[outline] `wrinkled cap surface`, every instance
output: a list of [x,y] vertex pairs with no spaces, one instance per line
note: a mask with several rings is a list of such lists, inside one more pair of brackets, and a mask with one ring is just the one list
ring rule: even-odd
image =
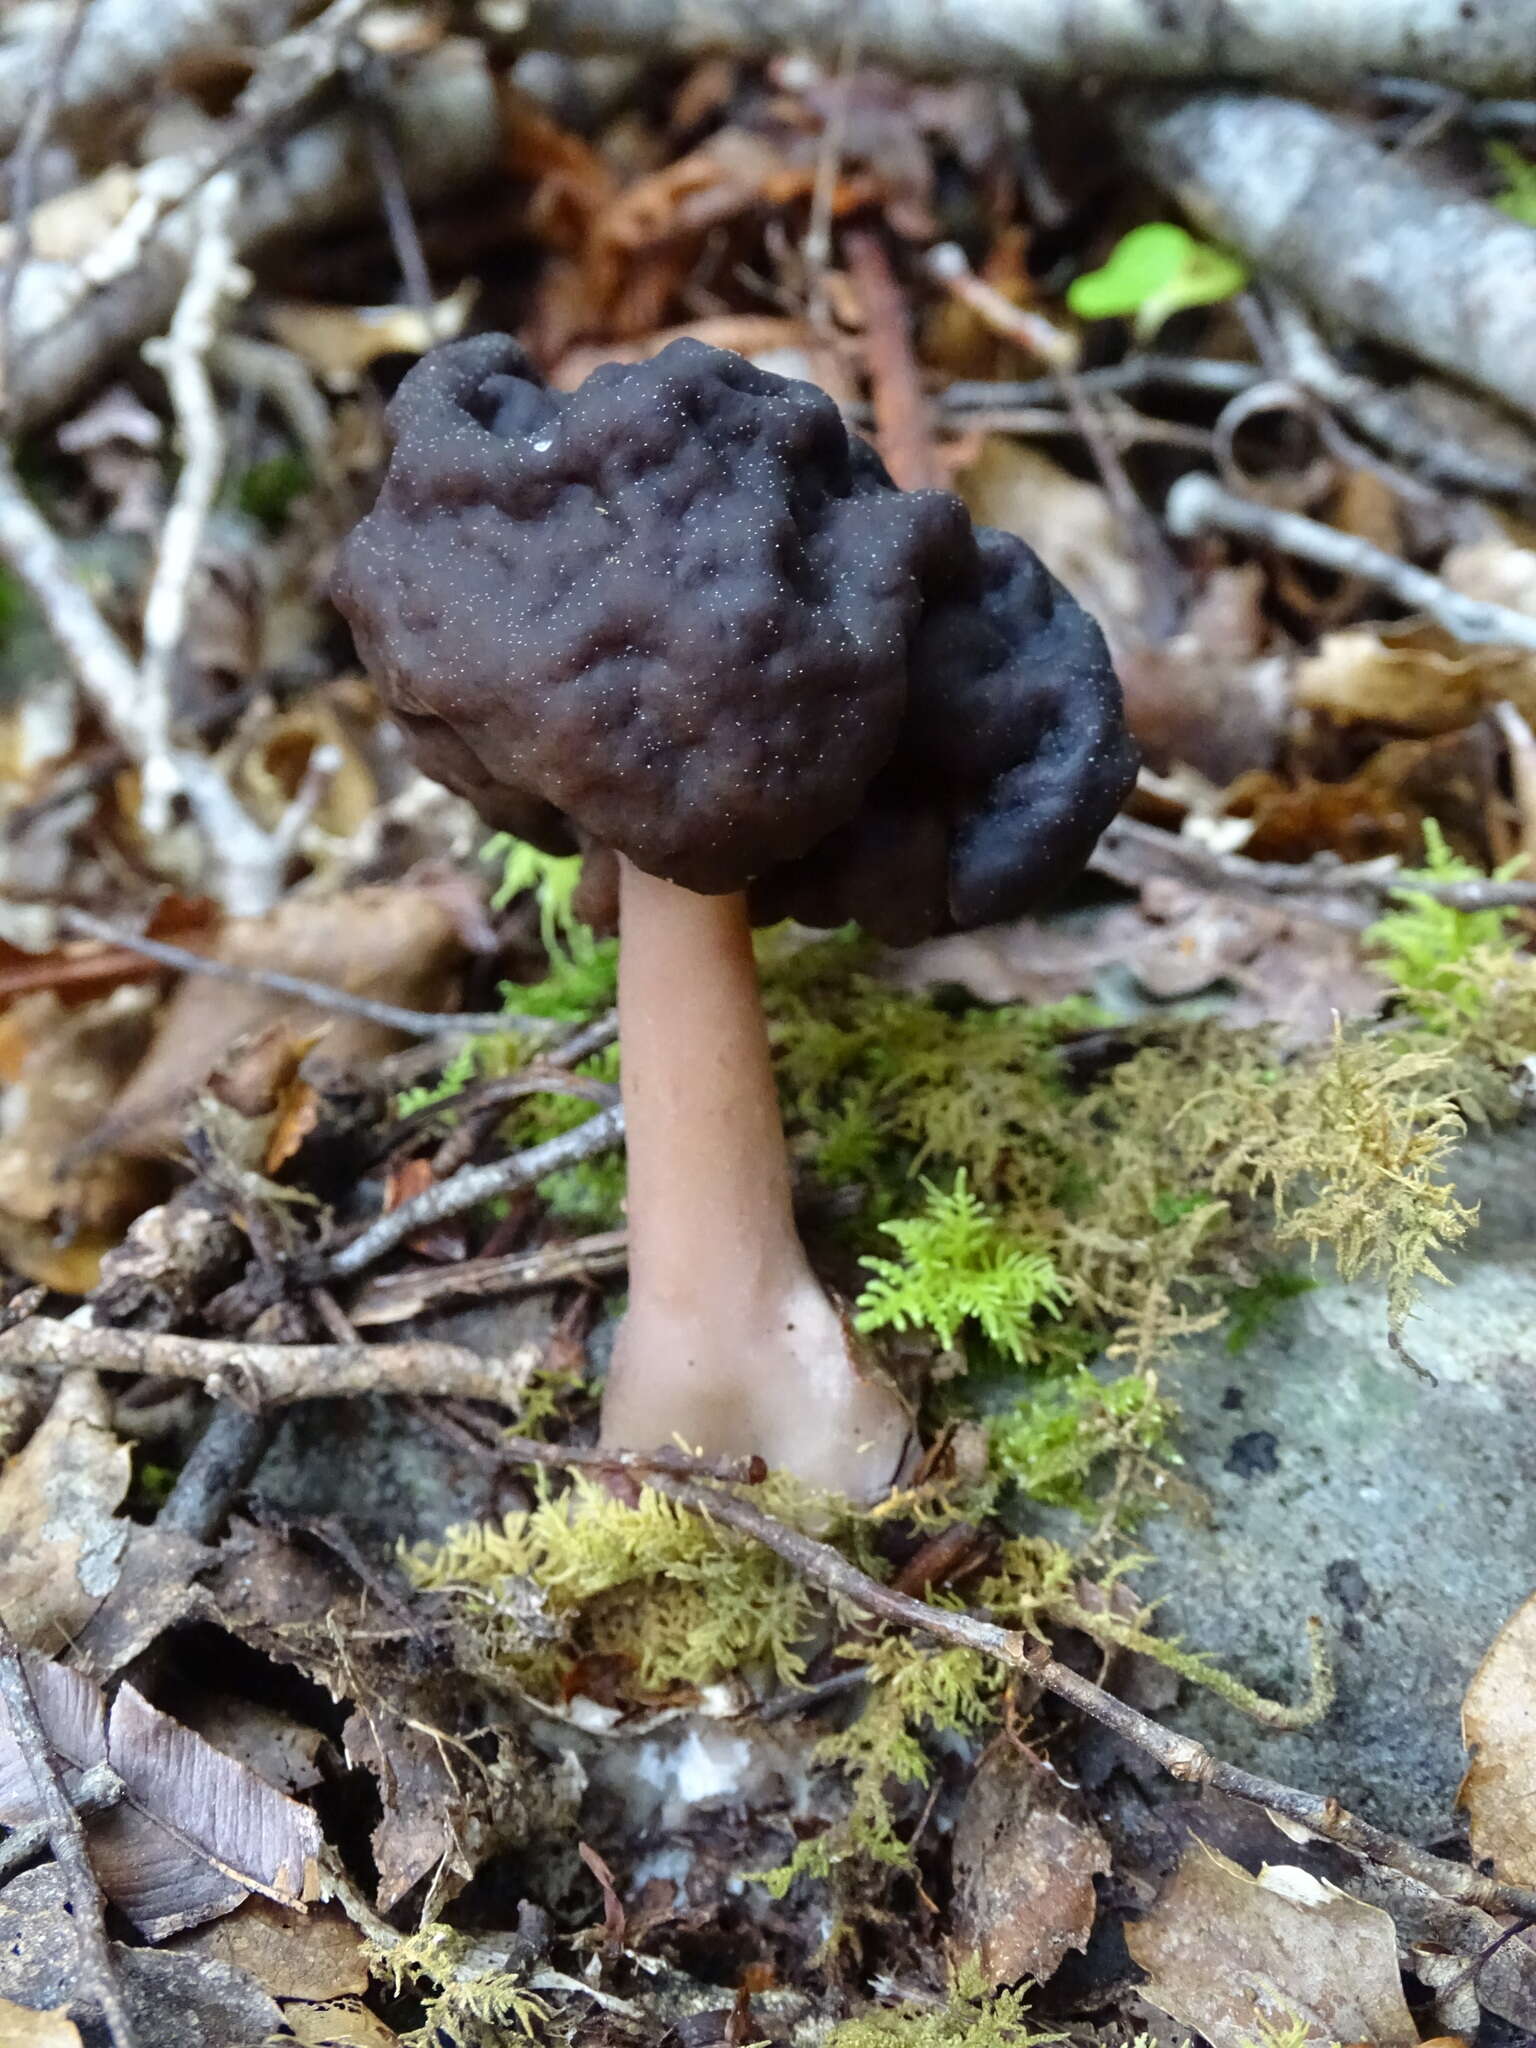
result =
[[1016,914],[1075,873],[1123,797],[1135,767],[1116,682],[1099,630],[1018,539],[972,526],[959,500],[944,492],[901,493],[821,391],[687,339],[641,365],[600,367],[570,396],[544,390],[507,337],[483,336],[438,347],[405,377],[390,410],[394,452],[377,504],[344,543],[333,591],[426,772],[468,797],[489,821],[555,851],[596,840],[650,872],[706,894],[752,887],[756,913],[830,924],[851,918],[897,940]]

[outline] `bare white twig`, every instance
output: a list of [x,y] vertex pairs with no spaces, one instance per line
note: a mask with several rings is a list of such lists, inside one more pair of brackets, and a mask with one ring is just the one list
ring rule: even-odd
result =
[[132,759],[140,758],[143,743],[138,671],[127,651],[77,577],[63,544],[25,492],[8,451],[0,444],[0,553],[38,606],[46,622],[99,715]]
[[183,784],[170,738],[172,695],[205,528],[224,469],[226,440],[207,361],[226,302],[247,287],[248,279],[237,265],[229,227],[238,190],[234,173],[224,172],[209,182],[199,200],[199,234],[187,280],[166,336],[144,344],[144,355],[165,377],[182,442],[182,467],[162,531],[158,558],[144,609],[140,699],[143,740],[141,761],[142,825],[151,839],[164,829],[171,801]]
[[1180,479],[1168,496],[1167,517],[1172,532],[1186,539],[1215,530],[1260,543],[1343,574],[1358,576],[1379,586],[1408,608],[1426,614],[1458,640],[1470,645],[1505,645],[1536,651],[1536,617],[1506,607],[1465,598],[1437,577],[1364,540],[1304,516],[1259,504],[1232,492],[1205,474],[1192,473]]

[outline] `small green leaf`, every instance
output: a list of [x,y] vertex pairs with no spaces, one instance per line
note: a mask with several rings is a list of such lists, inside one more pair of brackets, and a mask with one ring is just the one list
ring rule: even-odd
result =
[[1224,251],[1201,242],[1176,223],[1154,221],[1132,230],[1122,238],[1101,268],[1078,277],[1067,290],[1069,309],[1085,320],[1132,316],[1137,339],[1149,341],[1173,314],[1187,308],[1220,302],[1243,288],[1248,280],[1244,266]]
[[1494,204],[1513,218],[1527,225],[1536,227],[1536,167],[1512,144],[1502,141],[1490,141],[1487,146],[1488,159],[1504,179],[1504,189],[1495,196]]

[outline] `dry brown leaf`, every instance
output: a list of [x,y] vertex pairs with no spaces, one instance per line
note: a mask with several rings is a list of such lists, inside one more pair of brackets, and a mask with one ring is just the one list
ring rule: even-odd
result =
[[131,1479],[131,1452],[111,1430],[111,1405],[93,1373],[69,1374],[60,1384],[49,1413],[25,1447],[0,1470],[0,1612],[22,1644],[52,1652],[74,1640],[117,1583],[131,1525],[116,1514]]
[[1248,2048],[1265,2025],[1306,2024],[1308,2040],[1319,2043],[1368,2042],[1375,2048],[1418,2048],[1419,2036],[1404,1999],[1397,1959],[1397,1935],[1391,1918],[1294,1866],[1265,1866],[1257,1879],[1196,1839],[1150,1912],[1126,1928],[1127,1948],[1149,1977],[1140,1994],[1152,2005],[1200,2034],[1214,2048]]
[[478,292],[478,282],[467,278],[456,291],[427,310],[400,304],[354,307],[287,301],[270,302],[264,309],[265,323],[277,339],[336,389],[349,389],[371,364],[386,354],[418,354],[461,334]]
[[[291,896],[266,916],[229,921],[200,950],[235,965],[284,971],[376,999],[425,1010],[445,1008],[466,951],[451,907],[435,889],[402,885],[356,889],[321,898]],[[155,1152],[175,1142],[178,1109],[237,1041],[257,1034],[281,1019],[295,1030],[327,1029],[322,1056],[336,1067],[365,1062],[397,1046],[398,1036],[364,1019],[319,1009],[267,991],[188,976],[166,1004],[153,1046],[113,1106],[113,1123],[137,1152]]]
[[1509,648],[1467,648],[1432,624],[1409,622],[1399,625],[1353,627],[1324,635],[1315,650],[1297,664],[1295,679],[1297,704],[1343,725],[1372,724],[1407,733],[1429,735],[1447,732],[1472,722],[1486,703],[1503,698],[1536,705],[1536,659]]
[[1119,524],[1102,488],[1074,477],[1041,453],[1003,435],[988,436],[977,458],[956,476],[955,486],[976,521],[1011,532],[1024,539],[1079,602],[1097,618],[1114,646],[1137,637],[1145,600],[1141,570],[1126,548]]
[[301,2048],[399,2048],[399,2036],[365,2007],[350,1999],[324,2003],[288,2002],[283,2005],[283,2017]]
[[1472,1678],[1462,1706],[1462,1736],[1471,1758],[1458,1799],[1467,1812],[1474,1857],[1491,1861],[1499,1877],[1509,1883],[1536,1883],[1536,1595],[1532,1595],[1502,1628]]
[[1266,767],[1275,759],[1292,705],[1292,682],[1287,655],[1265,652],[1269,629],[1262,610],[1264,573],[1256,564],[1213,570],[1193,599],[1183,629],[1160,644],[1145,643],[1124,634],[1117,637],[1115,655],[1124,688],[1128,721],[1150,767],[1165,774],[1178,763],[1191,767],[1222,788],[1244,770]]
[[489,1845],[489,1832],[470,1788],[460,1781],[475,1769],[460,1755],[450,1767],[450,1747],[424,1729],[377,1710],[367,1714],[360,1710],[351,1716],[342,1735],[348,1764],[367,1767],[377,1778],[384,1813],[370,1840],[379,1879],[377,1907],[387,1914],[422,1878],[444,1866],[442,1898],[452,1897],[470,1878]]
[[323,1781],[320,1754],[327,1749],[327,1738],[317,1729],[303,1725],[278,1710],[238,1696],[213,1691],[200,1694],[184,1716],[187,1726],[217,1749],[249,1768],[266,1782],[292,1794],[308,1791]]
[[338,1908],[299,1910],[254,1895],[221,1920],[176,1937],[172,1946],[177,1953],[191,1953],[238,1968],[278,1999],[325,2001],[366,1991],[369,1979],[361,1935]]
[[81,2048],[81,2035],[63,2007],[46,2012],[34,2011],[0,1998],[0,2048]]
[[[236,1908],[253,1891],[285,1904],[306,1903],[317,1896],[321,1836],[315,1815],[150,1705],[130,1683],[121,1686],[107,1715],[101,1690],[76,1671],[33,1657],[27,1675],[54,1752],[73,1769],[108,1760],[126,1786],[125,1800],[90,1826],[92,1861],[103,1890],[153,1942]],[[0,1711],[0,1820],[16,1826],[41,1817],[29,1770]]]
[[357,721],[344,715],[332,692],[332,698],[314,696],[263,723],[236,755],[229,779],[260,824],[273,829],[297,794],[318,749],[329,748],[333,764],[313,813],[318,830],[345,841],[364,827],[378,804],[379,789],[362,747],[363,731]]
[[[20,1071],[7,1097],[4,1138],[0,1142],[0,1241],[9,1263],[26,1277],[54,1286],[71,1279],[85,1292],[95,1283],[101,1255],[155,1195],[155,1181],[142,1164],[107,1149],[81,1150],[85,1141],[94,1138],[110,1105],[145,1050],[152,1027],[156,995],[145,987],[128,987],[71,1012],[52,994],[35,995],[16,1005],[7,1020],[8,1054]],[[26,1047],[16,1059],[17,1036]]]
[[1085,1950],[1094,1922],[1097,1903],[1093,1877],[1111,1869],[1109,1849],[1078,1800],[1049,1768],[1006,1739],[992,1745],[974,1777],[958,1817],[954,1838],[955,1926],[958,1939],[976,1953],[986,1979],[997,1987],[1027,1978],[1048,1981],[1070,1949]]

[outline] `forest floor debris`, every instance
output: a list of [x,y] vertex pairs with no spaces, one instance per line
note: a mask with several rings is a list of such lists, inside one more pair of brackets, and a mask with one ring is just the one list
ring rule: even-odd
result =
[[[1384,3],[1296,38],[1295,11],[1235,0],[1254,94],[1214,81],[1198,22],[1109,38],[1102,9],[955,9],[940,53],[910,9],[793,7],[804,42],[764,50],[761,13],[720,0],[709,52],[686,49],[673,0],[466,7],[174,5],[43,0],[0,39],[0,131],[15,139],[0,248],[0,1261],[0,2043],[475,2048],[526,2037],[596,2048],[994,2048],[1043,2040],[1301,2048],[1302,2042],[1536,2039],[1527,1409],[1536,1297],[1527,1184],[1535,1054],[1535,453],[1528,391],[1536,133],[1536,75],[1488,19]],[[1148,766],[1075,897],[1051,918],[909,950],[780,928],[757,941],[804,1236],[921,1415],[923,1463],[868,1515],[746,1464],[596,1450],[596,1404],[626,1267],[611,874],[498,837],[411,768],[325,597],[330,558],[377,485],[393,386],[434,340],[502,325],[557,387],[689,333],[823,385],[908,485],[957,488],[978,518],[1017,530],[1106,625]],[[1276,137],[1303,200],[1275,227]],[[1036,90],[1094,55],[1099,81]]]

